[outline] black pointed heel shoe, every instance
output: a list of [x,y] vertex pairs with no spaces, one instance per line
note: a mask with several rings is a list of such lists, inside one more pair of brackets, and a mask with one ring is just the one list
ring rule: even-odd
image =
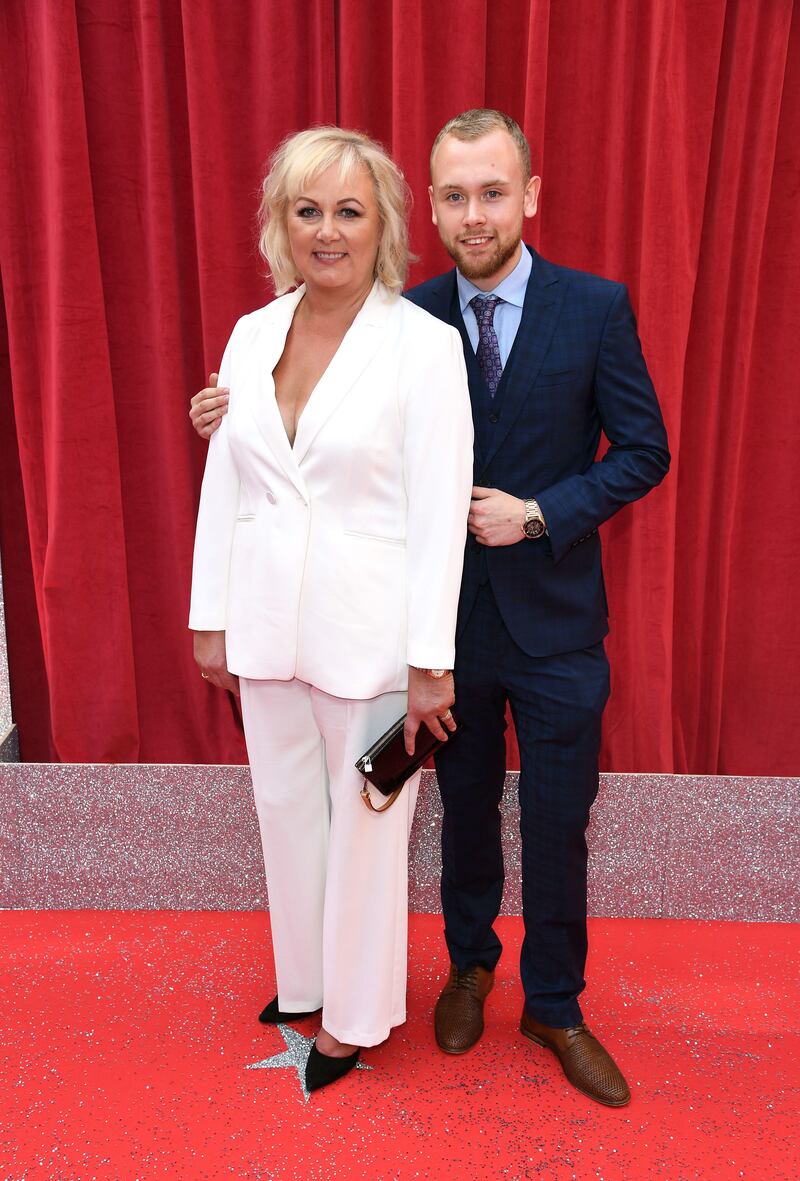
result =
[[323,1054],[316,1049],[316,1044],[312,1044],[306,1066],[305,1077],[306,1090],[310,1093],[336,1081],[354,1069],[358,1062],[360,1054],[360,1047],[352,1055],[342,1058],[331,1057]]
[[321,1011],[320,1009],[306,1012],[282,1012],[279,1008],[277,994],[263,1010],[259,1015],[258,1019],[261,1023],[270,1024],[284,1023],[288,1024],[313,1015]]

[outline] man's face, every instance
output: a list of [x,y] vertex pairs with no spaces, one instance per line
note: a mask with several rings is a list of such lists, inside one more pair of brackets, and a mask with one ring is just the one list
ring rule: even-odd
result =
[[434,223],[438,228],[442,242],[462,273],[482,290],[490,290],[513,270],[519,259],[523,220],[536,214],[540,179],[534,176],[525,184],[522,162],[516,145],[507,130],[497,129],[474,141],[462,141],[449,134],[442,140],[433,158],[429,192]]

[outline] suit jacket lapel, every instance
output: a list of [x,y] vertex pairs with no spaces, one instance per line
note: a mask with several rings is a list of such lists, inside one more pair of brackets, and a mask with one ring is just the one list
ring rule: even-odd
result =
[[433,315],[456,328],[461,336],[467,372],[474,430],[474,446],[476,471],[482,464],[482,425],[479,418],[481,398],[476,393],[486,385],[468,334],[461,311],[456,278],[456,271],[452,270],[446,277],[446,281],[437,294],[437,299],[427,306]]
[[501,381],[500,418],[483,461],[484,468],[488,467],[518,418],[537,378],[552,339],[566,292],[566,282],[559,279],[555,271],[532,250],[533,266],[526,293],[520,326]]
[[300,416],[293,451],[297,464],[301,464],[317,434],[346,397],[375,354],[384,336],[386,321],[395,301],[377,281],[344,337],[337,351],[317,384]]
[[298,462],[290,443],[276,402],[273,375],[273,370],[282,354],[295,310],[304,293],[303,286],[270,306],[273,310],[261,328],[256,352],[257,363],[250,392],[250,407],[259,431],[279,464],[303,497],[308,496],[305,484],[299,469]]

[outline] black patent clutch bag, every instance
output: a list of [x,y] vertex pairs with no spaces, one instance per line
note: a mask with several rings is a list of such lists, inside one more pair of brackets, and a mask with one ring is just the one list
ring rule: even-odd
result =
[[[425,724],[421,722],[416,738],[414,755],[406,753],[404,742],[404,725],[407,715],[403,714],[356,762],[354,768],[388,800],[380,809],[373,807],[366,782],[362,787],[361,796],[365,803],[372,811],[384,812],[396,799],[407,780],[413,776],[428,758],[445,744],[432,733]],[[449,731],[448,742],[453,740],[459,732]],[[458,727],[458,718],[453,715]]]

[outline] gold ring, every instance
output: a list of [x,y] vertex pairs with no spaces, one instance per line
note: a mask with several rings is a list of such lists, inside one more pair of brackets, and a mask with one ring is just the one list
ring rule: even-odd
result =
[[204,673],[206,672],[201,672],[201,677],[204,679],[208,680],[209,678],[208,674]]
[[441,716],[440,721],[446,721],[452,718],[452,713],[450,709],[448,709],[445,714]]

